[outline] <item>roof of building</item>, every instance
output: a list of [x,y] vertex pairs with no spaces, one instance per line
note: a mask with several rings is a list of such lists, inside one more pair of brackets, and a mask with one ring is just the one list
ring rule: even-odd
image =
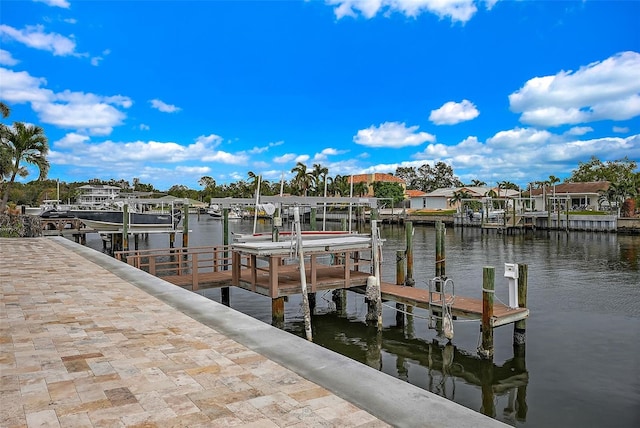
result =
[[421,197],[426,195],[427,193],[423,191],[419,190],[412,189],[408,189],[405,191],[405,195],[410,198],[417,197]]
[[357,183],[364,182],[368,183],[371,182],[395,182],[404,184],[406,183],[404,179],[391,175],[393,174],[379,173],[374,173],[372,174],[359,174],[350,176],[353,183]]
[[121,188],[120,187],[102,184],[87,184],[89,185],[85,185],[78,187],[81,189],[114,189],[121,190]]
[[[546,194],[555,191],[556,194],[597,194],[602,191],[606,191],[609,187],[610,183],[607,181],[598,181],[594,182],[569,182],[556,184],[554,190],[554,186],[548,186],[544,192]],[[531,196],[538,196],[543,194],[543,187],[538,189],[532,189]]]
[[492,189],[500,197],[513,197],[519,194],[519,191],[511,189],[498,189],[497,187],[475,186],[461,186],[463,187],[447,188],[440,188],[426,194],[416,196],[418,197],[451,198],[455,192],[463,191],[469,194],[471,198],[480,198],[485,197]]

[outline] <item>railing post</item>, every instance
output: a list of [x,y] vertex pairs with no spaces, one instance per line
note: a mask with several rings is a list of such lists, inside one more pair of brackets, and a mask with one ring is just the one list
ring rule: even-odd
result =
[[191,260],[192,268],[191,266],[192,274],[192,291],[197,291],[199,288],[198,267],[198,254],[194,252],[194,253],[191,254]]

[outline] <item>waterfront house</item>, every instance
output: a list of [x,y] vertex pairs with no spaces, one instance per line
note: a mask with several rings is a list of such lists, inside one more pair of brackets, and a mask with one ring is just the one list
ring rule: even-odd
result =
[[461,187],[437,189],[431,192],[421,195],[411,196],[410,201],[410,209],[417,209],[445,210],[454,209],[458,209],[463,202],[454,202],[452,205],[451,201],[455,193],[463,192],[468,194],[470,199],[475,199],[480,201],[493,191],[498,198],[511,197],[519,197],[519,191],[508,189],[500,189],[497,187],[475,186],[463,186]]
[[77,200],[78,205],[85,207],[95,208],[102,207],[120,196],[121,188],[116,186],[97,184],[92,185],[83,185],[78,188],[79,194]]
[[600,197],[608,190],[610,183],[607,181],[599,181],[595,182],[573,182],[561,183],[554,186],[548,186],[531,190],[531,197],[534,203],[534,210],[543,211],[547,211],[547,199],[553,211],[555,206],[561,210],[565,210],[568,202],[568,209],[575,211],[595,211],[601,209],[601,205],[607,206],[608,202]]

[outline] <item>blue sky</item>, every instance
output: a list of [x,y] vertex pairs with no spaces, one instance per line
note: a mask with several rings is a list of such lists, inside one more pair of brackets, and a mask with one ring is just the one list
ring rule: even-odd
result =
[[50,144],[51,178],[69,182],[112,178],[132,181],[135,176],[163,191],[178,183],[199,190],[198,179],[210,175],[220,184],[246,179],[249,171],[273,181],[291,177],[290,171],[299,160],[311,168],[317,163],[329,168],[329,176],[377,172],[394,173],[397,167],[447,162],[464,183],[477,178],[490,184],[505,180],[524,185],[553,175],[563,178],[593,155],[604,161],[627,157],[640,161],[640,1],[329,0],[325,1],[88,1],[59,0],[15,1],[3,1],[0,10],[0,97],[13,111],[6,123],[21,121],[43,125]]

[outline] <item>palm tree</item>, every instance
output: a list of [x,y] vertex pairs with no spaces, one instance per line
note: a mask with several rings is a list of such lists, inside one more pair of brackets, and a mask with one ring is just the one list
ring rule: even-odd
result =
[[0,112],[3,118],[7,118],[10,114],[10,109],[4,102],[0,102]]
[[475,179],[471,181],[471,186],[477,187],[486,186],[486,182],[479,180]]
[[[9,127],[5,125],[1,125],[0,130],[0,154],[2,157],[2,162],[0,162],[2,181],[2,200],[0,203],[0,212],[3,212],[7,206],[10,190],[17,176],[25,177],[30,173],[25,166],[21,166],[22,161],[35,166],[39,169],[39,180],[45,179],[48,173],[50,165],[46,157],[49,151],[47,138],[44,134],[43,128],[33,125],[29,125],[19,122],[14,122],[13,127]],[[4,182],[5,178],[9,178],[7,182]]]
[[254,195],[258,186],[258,182],[260,178],[258,174],[257,176],[254,172],[250,171],[247,173],[249,179],[251,190],[252,188]]
[[298,189],[306,198],[307,192],[313,182],[313,175],[307,171],[307,166],[301,162],[297,162],[296,167],[292,168],[291,172],[296,174],[292,181],[292,185]]
[[449,205],[452,206],[460,202],[465,199],[471,199],[472,195],[468,192],[464,190],[459,190],[461,191],[455,191],[452,196],[452,197],[449,201]]
[[324,186],[326,181],[326,177],[329,171],[327,167],[324,167],[320,164],[314,164],[313,167],[312,174],[314,178],[315,188],[315,195],[319,195],[323,194]]
[[338,174],[334,178],[328,177],[328,191],[331,195],[336,196],[343,196],[348,194],[350,188],[348,180],[349,176],[342,176]]
[[369,191],[369,187],[366,182],[362,181],[354,184],[354,190],[353,188],[354,195],[356,195],[360,197],[367,195]]

